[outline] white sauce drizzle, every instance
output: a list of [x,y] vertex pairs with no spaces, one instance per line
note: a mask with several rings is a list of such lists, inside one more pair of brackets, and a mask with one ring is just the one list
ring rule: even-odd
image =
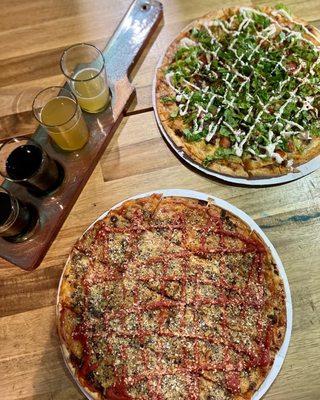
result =
[[188,85],[192,87],[198,91],[201,91],[201,88],[200,88],[194,84],[190,82],[185,79],[182,80]]
[[275,152],[275,153],[272,154],[272,159],[273,157],[278,164],[283,164],[281,163],[285,160],[279,155],[281,154],[279,154]]
[[[189,97],[184,107],[184,105],[182,104],[179,105],[179,112],[180,116],[183,116],[187,114],[188,109],[191,97]],[[183,110],[183,106],[184,108]]]
[[[283,9],[279,9],[272,12],[272,16],[273,15],[279,14],[282,15],[289,20],[295,23],[295,22],[292,18],[288,12]],[[319,40],[319,38],[318,38],[311,32],[302,24],[297,24],[300,26],[301,26],[305,33],[314,39],[318,42]]]
[[180,46],[183,47],[189,47],[198,46],[198,43],[187,37],[185,37],[180,40]]
[[167,83],[172,90],[179,94],[180,92],[180,91],[176,89],[173,85],[171,81],[171,79],[174,74],[173,72],[170,72],[166,74],[165,77]]
[[222,30],[226,33],[231,33],[231,31],[226,28],[224,23],[220,20],[214,20],[213,22],[212,20],[212,25],[214,26],[218,26],[222,28]]
[[216,125],[214,126],[213,130],[209,130],[209,132],[206,137],[205,139],[207,142],[211,142],[210,141],[214,136],[216,132],[220,125],[222,118],[222,116],[221,116],[218,121]]
[[[280,43],[290,36],[294,36],[307,43],[317,50],[320,50],[320,46],[315,46],[313,42],[303,37],[300,32],[293,31],[280,23],[276,19],[265,13],[246,7],[241,7],[240,12],[244,18],[235,32],[230,31],[235,15],[231,18],[229,23],[219,20],[203,23],[205,29],[211,37],[211,42],[218,46],[218,50],[214,51],[205,49],[201,43],[193,41],[189,38],[183,38],[180,43],[183,47],[198,46],[205,52],[207,63],[205,67],[209,72],[211,68],[211,55],[216,57],[221,45],[218,41],[209,27],[214,26],[220,27],[225,33],[234,35],[234,39],[228,47],[236,56],[235,63],[252,67],[242,61],[244,54],[240,57],[234,47],[240,32],[252,22],[251,14],[255,13],[269,19],[272,23],[260,32],[256,31],[258,36],[261,40],[256,47],[251,47],[251,52],[248,58],[249,62],[265,40],[270,43],[269,38],[282,31],[287,32],[287,36],[282,39]],[[311,67],[308,73],[303,79],[296,77],[300,82],[290,93],[290,97],[286,100],[275,114],[275,123],[283,127],[277,138],[270,129],[268,136],[269,143],[265,146],[259,146],[265,150],[266,154],[259,154],[248,146],[247,151],[260,158],[271,157],[279,164],[283,163],[283,158],[275,150],[278,143],[285,137],[295,135],[306,141],[311,138],[301,125],[293,121],[286,120],[282,116],[287,105],[298,100],[302,101],[302,106],[294,117],[298,117],[301,112],[312,110],[318,117],[318,109],[313,106],[314,97],[308,96],[304,99],[297,95],[298,89],[308,82],[309,76],[315,74],[314,68],[320,63],[320,53],[317,60]],[[221,123],[227,127],[237,139],[233,147],[237,156],[241,157],[243,153],[243,147],[253,132],[265,111],[272,105],[273,101],[281,98],[281,92],[284,86],[290,81],[290,76],[279,84],[278,95],[273,95],[265,105],[258,95],[258,101],[262,108],[256,117],[247,134],[239,130],[235,130],[220,116],[217,123],[212,121],[208,128],[208,133],[205,139],[208,143],[212,139]],[[198,109],[197,116],[194,121],[194,133],[202,132],[204,124],[204,119],[215,98],[220,98],[222,103],[233,108],[234,101],[244,86],[251,79],[226,65],[223,66],[230,72],[222,79],[229,90],[233,90],[232,84],[237,77],[243,80],[237,92],[231,101],[227,100],[228,89],[222,96],[213,93],[205,110],[200,104],[194,104]],[[182,116],[187,114],[191,97],[181,93],[172,83],[173,71],[165,75],[169,87],[177,93],[176,100],[181,103],[183,95],[187,100],[186,104],[179,104],[179,112]],[[282,15],[290,21],[294,22],[290,15],[283,10],[272,11],[272,16]],[[210,87],[201,88],[183,78],[184,83],[199,91],[207,92]],[[285,54],[275,65],[271,73],[279,67],[286,70],[283,62]],[[306,65],[302,60],[299,66],[292,74],[297,75]],[[306,27],[299,23],[306,34],[318,40]],[[247,121],[253,109],[251,105],[243,120]],[[193,73],[197,73],[204,63],[199,59],[197,70]],[[289,127],[297,127],[299,131],[288,130]],[[287,160],[287,167],[292,166],[292,160]],[[220,105],[216,112],[217,116],[221,109]],[[261,87],[266,87],[266,82],[262,82]],[[264,56],[265,61],[274,62]],[[211,72],[217,78],[216,71]],[[248,97],[253,98],[251,94],[247,92]],[[270,122],[266,125],[271,126]]]

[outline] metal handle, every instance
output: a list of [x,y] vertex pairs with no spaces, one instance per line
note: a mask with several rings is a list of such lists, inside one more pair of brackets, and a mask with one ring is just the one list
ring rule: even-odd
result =
[[128,11],[120,23],[112,37],[103,52],[105,60],[108,81],[111,86],[115,82],[127,77],[128,73],[133,65],[140,51],[143,47],[144,42],[148,39],[156,28],[157,24],[161,19],[163,14],[162,5],[159,1],[153,0],[135,0],[131,5]]

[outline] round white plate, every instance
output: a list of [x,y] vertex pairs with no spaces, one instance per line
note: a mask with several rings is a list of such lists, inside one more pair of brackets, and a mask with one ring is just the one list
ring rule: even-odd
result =
[[[165,190],[157,190],[150,192],[137,195],[122,201],[115,205],[103,214],[88,227],[84,233],[88,230],[99,220],[105,218],[109,211],[118,207],[126,201],[149,196],[154,193],[162,194],[165,197],[176,196],[197,199],[206,201],[210,199],[218,206],[232,213],[248,224],[253,231],[257,232],[265,244],[269,249],[276,264],[284,284],[286,299],[286,311],[287,323],[285,337],[282,345],[276,356],[271,370],[258,390],[251,399],[254,400],[259,400],[268,390],[280,371],[289,345],[292,328],[292,317],[293,313],[291,297],[289,285],[285,270],[279,256],[274,247],[263,231],[254,221],[251,217],[233,205],[223,200],[204,193],[190,190],[178,189],[169,189]],[[88,391],[82,387],[78,379],[71,368],[66,359],[65,353],[62,349],[63,358],[70,373],[84,395],[90,400],[94,400]],[[59,299],[60,289],[65,270],[64,268],[59,283],[57,299],[57,323],[59,323]],[[61,344],[63,343],[60,337]]]
[[267,186],[281,184],[293,181],[303,177],[311,173],[320,168],[320,155],[305,163],[296,168],[297,172],[293,172],[276,177],[266,178],[246,179],[248,178],[235,177],[210,170],[199,163],[195,161],[182,150],[181,147],[177,146],[168,134],[164,128],[159,117],[157,107],[156,96],[157,70],[161,67],[163,59],[167,50],[166,50],[160,58],[156,67],[152,88],[152,100],[155,118],[159,129],[162,135],[173,150],[177,154],[188,164],[205,174],[225,181],[231,183],[250,186]]

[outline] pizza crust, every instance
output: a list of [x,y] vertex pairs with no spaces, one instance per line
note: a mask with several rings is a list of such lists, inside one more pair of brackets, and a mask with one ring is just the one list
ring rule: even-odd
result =
[[[170,44],[163,58],[160,66],[156,71],[156,110],[162,125],[169,137],[177,147],[183,151],[185,155],[203,167],[203,153],[197,144],[202,142],[195,143],[189,143],[181,137],[177,135],[172,126],[177,123],[182,123],[181,118],[174,122],[170,121],[170,114],[174,105],[168,106],[164,104],[160,101],[161,97],[165,95],[171,96],[175,94],[171,88],[166,84],[163,70],[170,65],[183,37],[186,37],[190,29],[203,25],[203,23],[214,18],[219,19],[226,19],[239,11],[240,7],[234,7],[210,12],[186,26],[182,31]],[[218,173],[235,177],[248,178],[268,178],[286,175],[290,172],[298,172],[298,167],[320,155],[320,138],[313,138],[310,146],[308,146],[303,154],[296,153],[291,155],[293,160],[293,169],[273,162],[255,161],[253,169],[247,169],[244,162],[219,161],[214,162],[205,168]],[[308,36],[308,39],[318,46],[320,45],[320,31],[300,18],[294,17],[294,21],[303,25],[319,40],[317,41],[312,35]],[[294,24],[278,13],[272,17],[283,23],[285,22],[288,27]],[[213,154],[216,147],[210,144],[206,144],[207,148],[206,155]],[[258,7],[262,12],[271,15],[273,9],[269,7]]]

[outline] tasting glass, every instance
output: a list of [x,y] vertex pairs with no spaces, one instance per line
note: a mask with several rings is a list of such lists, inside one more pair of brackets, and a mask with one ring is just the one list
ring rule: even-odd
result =
[[88,142],[89,136],[89,131],[76,98],[70,90],[59,86],[53,86],[40,91],[36,96],[33,102],[33,112],[35,117],[48,131],[49,135],[60,148],[67,151],[71,151],[80,150]]
[[64,174],[63,169],[58,162],[52,159],[40,145],[29,137],[19,137],[5,141],[0,147],[0,174],[6,179],[24,186],[33,194],[37,196],[42,196],[51,193],[59,187],[63,180]]
[[100,50],[90,44],[80,43],[67,48],[63,53],[60,62],[61,69],[63,73],[68,79],[69,85],[76,96],[81,107],[85,111],[91,113],[97,113],[103,111],[108,105],[110,101],[109,89],[106,78],[104,57]]
[[30,236],[38,221],[38,216],[36,210],[28,204],[23,203],[23,202],[15,197],[8,191],[2,187],[0,187],[0,237],[12,241],[21,241]]

